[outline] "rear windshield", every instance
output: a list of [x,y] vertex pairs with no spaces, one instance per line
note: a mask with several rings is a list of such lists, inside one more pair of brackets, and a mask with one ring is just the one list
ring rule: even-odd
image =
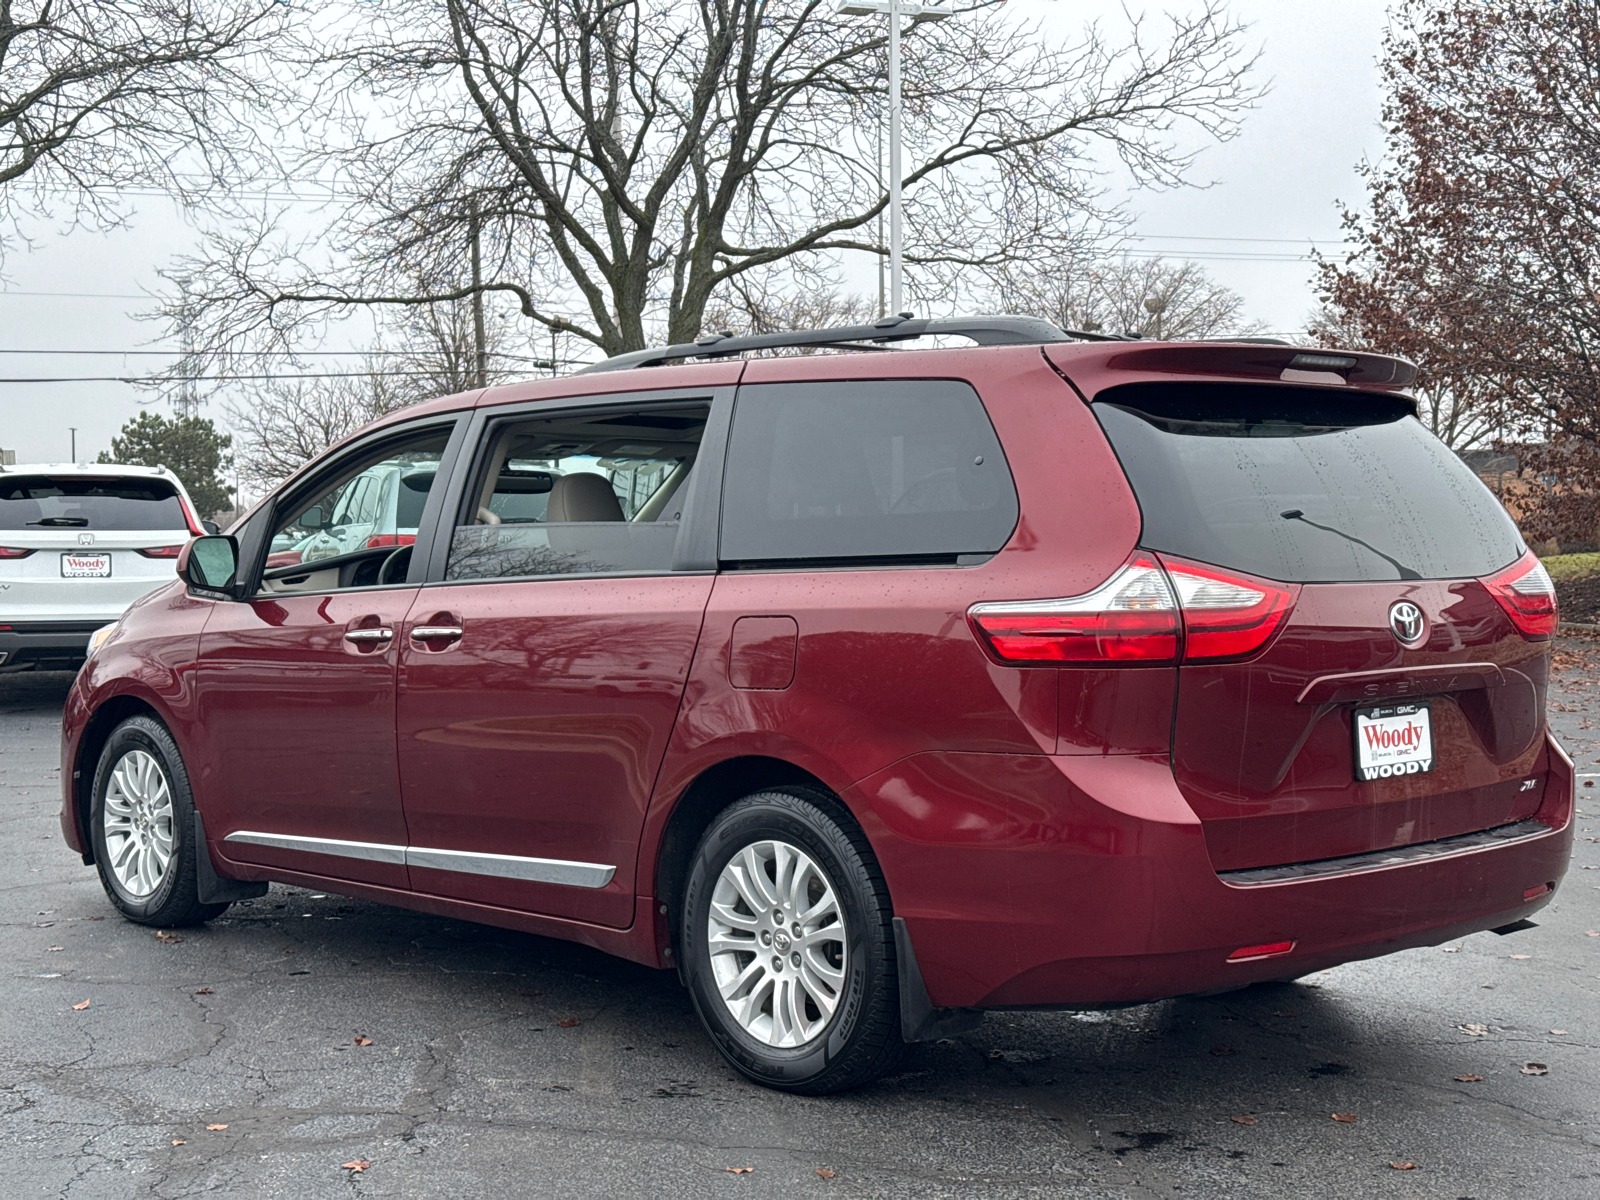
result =
[[88,529],[112,531],[184,531],[188,525],[175,487],[160,479],[125,479],[105,480],[27,476],[0,476],[0,530]]
[[1394,397],[1270,386],[1149,384],[1112,389],[1097,396],[1093,409],[1117,452],[1142,508],[1143,546],[1289,583],[1480,577],[1510,563],[1523,551],[1520,536],[1503,507],[1465,464],[1415,420],[1406,401]]

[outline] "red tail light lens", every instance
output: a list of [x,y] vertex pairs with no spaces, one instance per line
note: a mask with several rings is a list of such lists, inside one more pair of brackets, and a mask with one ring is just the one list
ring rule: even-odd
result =
[[1286,621],[1298,597],[1298,588],[1211,566],[1163,555],[1161,560],[1166,568],[1182,611],[1184,630],[1184,661],[1231,659],[1251,655],[1263,647]]
[[413,534],[383,534],[369,536],[366,541],[366,548],[370,549],[393,546],[413,545],[417,537]]
[[0,546],[0,559],[19,559],[28,557],[35,552],[35,549]]
[[139,554],[147,558],[164,559],[176,559],[183,549],[182,545],[142,548],[138,550]]
[[1146,665],[1176,662],[1178,647],[1178,611],[1175,597],[1159,564],[1147,553],[1137,552],[1104,583],[1087,594],[1061,599],[977,604],[968,611],[974,631],[1000,661],[1011,663],[1097,663],[1107,665]]
[[1527,552],[1508,568],[1482,580],[1483,584],[1508,615],[1522,636],[1529,640],[1543,640],[1552,637],[1557,630],[1558,612],[1555,591],[1552,580],[1542,563],[1531,551]]

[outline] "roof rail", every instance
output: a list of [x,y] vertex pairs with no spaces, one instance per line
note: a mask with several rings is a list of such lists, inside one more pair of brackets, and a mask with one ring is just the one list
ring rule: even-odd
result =
[[875,351],[884,349],[883,343],[936,335],[965,336],[980,345],[1021,345],[1062,342],[1071,340],[1112,341],[1128,340],[1118,335],[1064,330],[1041,318],[1016,316],[989,316],[954,318],[914,318],[910,313],[884,317],[871,324],[824,329],[748,335],[712,334],[697,341],[624,353],[578,370],[579,374],[661,365],[697,358],[722,358],[760,350],[787,348],[832,347],[851,350]]

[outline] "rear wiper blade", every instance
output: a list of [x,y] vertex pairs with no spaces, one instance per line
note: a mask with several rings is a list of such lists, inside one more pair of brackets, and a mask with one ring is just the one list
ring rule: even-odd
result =
[[1330,526],[1324,525],[1306,518],[1301,509],[1291,509],[1280,512],[1280,517],[1289,520],[1299,520],[1308,525],[1334,534],[1363,547],[1384,560],[1396,569],[1401,579],[1421,580],[1422,575],[1360,538]]
[[28,526],[57,527],[86,527],[89,523],[88,518],[80,517],[47,517],[36,521],[28,522]]

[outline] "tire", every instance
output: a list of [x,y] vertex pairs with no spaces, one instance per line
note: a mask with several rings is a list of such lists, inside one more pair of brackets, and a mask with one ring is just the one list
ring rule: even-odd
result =
[[[864,838],[841,805],[823,792],[787,788],[751,794],[719,813],[705,833],[692,861],[681,911],[680,947],[693,1003],[715,1046],[735,1069],[751,1080],[782,1091],[818,1095],[860,1087],[889,1071],[903,1054],[891,905],[883,875]],[[796,938],[797,917],[810,913]]]
[[[101,881],[111,903],[130,921],[151,926],[176,927],[200,924],[219,916],[229,904],[201,904],[197,892],[197,853],[207,852],[196,844],[192,795],[182,757],[168,731],[152,717],[133,716],[116,727],[103,749],[94,777],[90,823],[94,854]],[[163,847],[167,850],[165,864],[160,862]]]

